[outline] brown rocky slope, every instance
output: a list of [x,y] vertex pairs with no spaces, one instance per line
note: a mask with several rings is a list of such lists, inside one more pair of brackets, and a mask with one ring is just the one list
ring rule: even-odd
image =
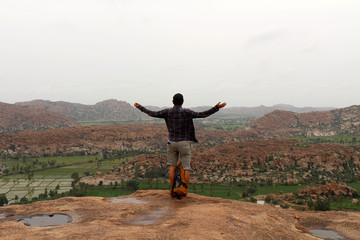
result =
[[[337,145],[325,144],[316,144],[304,146],[296,140],[267,140],[269,141],[237,142],[223,144],[212,147],[194,149],[192,153],[192,181],[237,182],[258,180],[278,182],[295,182],[311,180],[316,182],[320,181],[341,180],[345,173],[348,178],[351,176],[356,177],[360,168],[359,152],[357,148]],[[167,164],[165,155],[157,154],[143,154],[111,170],[106,178],[117,179],[128,179],[135,176],[139,177],[143,176],[154,167],[161,169],[166,168]]]
[[276,110],[250,123],[247,129],[255,129],[265,135],[280,136],[290,136],[288,135],[297,136],[328,136],[340,134],[360,134],[360,105],[355,105],[349,107],[327,111],[303,113],[296,113],[288,111],[284,111]]
[[26,130],[34,130],[51,129],[67,127],[79,126],[79,124],[71,120],[65,116],[58,113],[47,110],[39,107],[27,106],[20,106],[12,104],[2,103],[0,101],[0,132],[10,132]]
[[[22,239],[112,239],[247,239],[297,239],[301,240],[308,239],[319,239],[307,233],[312,229],[331,229],[350,239],[360,239],[360,212],[302,212],[277,208],[270,206],[224,199],[205,197],[190,193],[187,197],[181,200],[169,198],[168,191],[152,190],[150,191],[139,191],[131,195],[113,199],[108,199],[96,197],[87,197],[79,198],[69,197],[23,205],[15,205],[0,208],[0,238],[9,240]],[[15,220],[29,215],[46,214],[52,215],[58,213],[72,216],[72,222],[61,226],[35,227],[29,227]],[[14,217],[4,217],[10,215]]]
[[[7,133],[0,136],[0,153],[9,154],[20,154],[18,155],[29,154],[35,156],[80,153],[89,154],[96,154],[103,150],[107,151],[118,150],[133,150],[162,151],[166,150],[166,143],[168,135],[165,125],[147,124],[115,124],[113,125],[99,126],[77,127],[57,129],[52,129],[41,131],[28,131],[16,133]],[[200,142],[205,145],[213,145],[218,143],[257,138],[260,136],[257,133],[244,131],[204,131],[197,129],[197,137]]]

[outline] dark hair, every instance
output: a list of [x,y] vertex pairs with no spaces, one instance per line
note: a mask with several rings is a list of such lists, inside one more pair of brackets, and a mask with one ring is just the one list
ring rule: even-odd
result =
[[174,105],[179,106],[181,106],[183,103],[184,102],[183,95],[179,93],[175,94],[173,97],[173,101]]

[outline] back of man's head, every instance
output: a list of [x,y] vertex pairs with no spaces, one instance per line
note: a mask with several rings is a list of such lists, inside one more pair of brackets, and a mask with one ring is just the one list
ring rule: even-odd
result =
[[179,93],[178,93],[174,95],[173,98],[173,104],[177,106],[181,106],[183,103],[184,102],[183,95]]

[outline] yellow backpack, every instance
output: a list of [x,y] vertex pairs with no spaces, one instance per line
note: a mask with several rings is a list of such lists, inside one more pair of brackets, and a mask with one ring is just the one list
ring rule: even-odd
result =
[[181,163],[181,161],[180,161],[177,166],[175,170],[175,177],[174,181],[172,185],[172,190],[171,188],[170,194],[172,197],[176,197],[178,198],[183,197],[187,195],[188,191],[185,181],[185,173]]

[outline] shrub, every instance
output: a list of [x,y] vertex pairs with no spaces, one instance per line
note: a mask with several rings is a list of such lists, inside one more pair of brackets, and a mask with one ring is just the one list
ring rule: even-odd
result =
[[279,199],[275,199],[271,202],[275,205],[279,205],[280,203]]
[[317,211],[326,211],[330,210],[330,201],[327,199],[322,199],[318,198],[316,203],[314,205],[314,209]]
[[360,193],[358,191],[354,191],[352,195],[352,197],[356,198],[360,198]]
[[257,199],[253,197],[251,197],[250,200],[251,202],[256,203],[257,203]]
[[20,203],[25,204],[23,203],[28,203],[29,201],[25,196],[20,199]]
[[79,187],[73,186],[73,188],[69,191],[71,192],[69,192],[71,196],[81,197],[82,196],[86,196],[88,192],[89,186],[88,184],[81,182],[80,181]]
[[137,191],[139,188],[139,182],[135,180],[130,180],[128,181],[127,181],[126,185],[126,189],[129,190]]
[[4,206],[4,205],[8,204],[8,200],[5,194],[1,194],[0,197],[0,206]]
[[247,189],[247,193],[250,195],[255,193],[257,190],[255,187],[251,187]]
[[74,180],[74,183],[76,183],[80,181],[80,177],[78,172],[74,172],[71,176],[71,178],[75,179]]

